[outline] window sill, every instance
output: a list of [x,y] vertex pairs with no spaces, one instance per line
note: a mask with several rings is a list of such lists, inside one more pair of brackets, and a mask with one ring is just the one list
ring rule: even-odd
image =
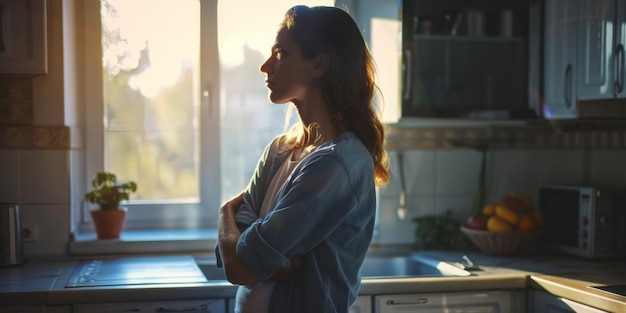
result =
[[124,230],[119,239],[101,240],[97,239],[95,233],[74,234],[74,240],[69,243],[69,255],[75,256],[82,255],[108,255],[131,254],[160,254],[175,253],[212,254],[217,241],[217,229],[206,229],[184,230]]

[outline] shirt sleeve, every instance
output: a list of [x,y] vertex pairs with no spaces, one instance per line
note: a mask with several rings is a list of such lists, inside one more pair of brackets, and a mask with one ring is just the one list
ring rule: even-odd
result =
[[242,205],[238,209],[235,214],[235,219],[238,224],[250,225],[259,218],[261,206],[267,189],[268,183],[267,184],[268,177],[271,179],[270,173],[273,162],[273,156],[276,152],[279,138],[276,138],[266,146],[263,154],[259,159],[255,171],[246,188]]
[[301,163],[281,191],[275,208],[265,219],[254,222],[240,237],[237,247],[237,253],[246,265],[262,279],[269,278],[276,270],[289,266],[291,257],[298,254],[303,254],[313,249],[340,225],[344,218],[358,205],[358,194],[353,189],[348,172],[342,162],[332,155],[321,155],[303,165]]

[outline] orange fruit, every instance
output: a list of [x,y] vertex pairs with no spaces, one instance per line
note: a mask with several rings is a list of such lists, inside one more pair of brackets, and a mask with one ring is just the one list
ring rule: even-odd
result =
[[501,203],[497,205],[496,210],[496,215],[512,225],[517,225],[520,219],[521,213],[522,212],[516,211],[518,210],[513,207],[508,205],[508,204]]
[[506,196],[497,204],[502,205],[504,205],[509,207],[519,213],[522,213],[524,210],[524,204],[519,200],[515,197],[511,196]]
[[524,212],[528,212],[534,210],[534,205],[532,201],[527,195],[520,193],[511,193],[506,197],[511,197],[517,200],[522,206],[522,208]]
[[520,218],[520,220],[518,226],[518,230],[521,231],[527,231],[531,230],[535,228],[535,221],[531,214],[529,213],[524,213]]
[[513,225],[509,223],[505,220],[497,216],[491,216],[487,222],[487,230],[494,232],[503,232],[512,231],[513,229]]
[[491,216],[491,215],[495,215],[496,206],[498,206],[495,204],[486,204],[482,211],[483,214]]
[[539,210],[535,210],[531,212],[531,215],[534,221],[536,228],[539,228],[543,226],[544,221],[544,217],[542,213],[543,212],[537,211]]

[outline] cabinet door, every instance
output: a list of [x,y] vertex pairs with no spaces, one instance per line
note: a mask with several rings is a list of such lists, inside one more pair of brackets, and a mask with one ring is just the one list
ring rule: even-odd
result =
[[577,69],[578,87],[577,91],[579,100],[602,99],[613,98],[614,94],[614,87],[613,85],[615,73],[611,60],[615,49],[614,38],[616,4],[615,0],[578,0],[579,5],[578,32],[578,41]]
[[575,116],[576,110],[576,58],[577,36],[576,17],[578,12],[577,7],[577,1],[565,0],[546,0],[545,5],[544,46],[544,110],[543,115],[548,118],[569,117]]
[[19,305],[17,306],[0,306],[0,312],[5,313],[45,313],[47,308],[43,305]]
[[412,312],[429,313],[451,312],[462,313],[485,313],[508,312],[518,312],[513,303],[512,298],[512,293],[509,291],[490,291],[486,292],[455,292],[440,294],[391,295],[387,295],[375,296],[375,305],[377,313],[395,313],[399,312],[408,313]]
[[625,82],[626,78],[626,54],[625,50],[626,46],[626,0],[616,0],[616,41],[614,51],[614,56],[615,76],[614,80],[615,96],[618,98],[626,98],[626,86]]
[[33,76],[47,73],[47,65],[46,18],[46,0],[0,0],[0,74],[12,74]]
[[531,306],[534,310],[530,313],[607,313],[607,312],[569,300],[557,297],[546,292],[534,290],[531,298],[532,302]]
[[116,313],[139,312],[193,312],[216,313],[226,313],[226,304],[224,299],[212,299],[210,300],[196,300],[174,301],[164,301],[160,302],[156,301],[144,302],[112,303],[78,304],[74,305],[73,310],[74,313]]
[[371,296],[370,296],[360,295],[362,296],[358,296],[354,303],[350,306],[348,313],[371,313],[372,302],[371,301]]

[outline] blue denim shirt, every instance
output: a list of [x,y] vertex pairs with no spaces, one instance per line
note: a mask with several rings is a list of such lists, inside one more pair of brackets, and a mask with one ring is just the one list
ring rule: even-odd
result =
[[[372,238],[375,215],[375,194],[373,161],[368,151],[354,133],[346,132],[321,146],[302,160],[296,167],[279,193],[275,208],[263,219],[256,219],[246,231],[242,233],[237,246],[237,254],[248,267],[262,279],[268,279],[280,268],[289,267],[292,256],[301,255],[306,259],[304,269],[288,283],[276,283],[270,303],[269,312],[346,312],[357,296],[360,284],[360,268]],[[259,208],[263,198],[264,190],[287,153],[279,151],[270,152],[268,146],[250,183],[257,186],[253,192],[246,192],[238,221],[252,208]]]

